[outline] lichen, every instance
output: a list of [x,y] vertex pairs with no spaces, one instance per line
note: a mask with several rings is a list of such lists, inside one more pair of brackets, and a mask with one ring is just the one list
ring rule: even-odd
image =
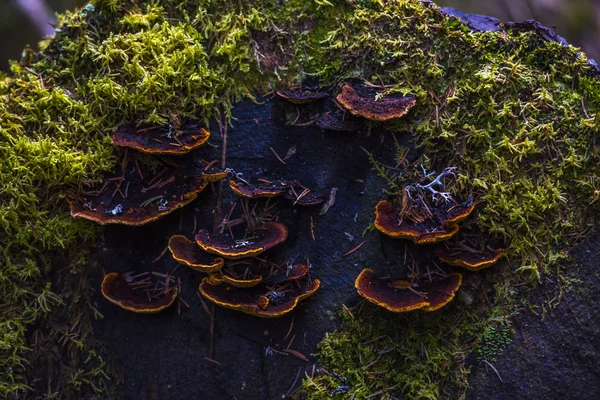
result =
[[[416,0],[238,1],[97,0],[84,9],[61,16],[55,37],[43,43],[40,52],[26,51],[20,63],[12,62],[10,74],[0,77],[0,243],[4,251],[0,267],[0,287],[5,303],[0,315],[0,396],[14,395],[38,383],[27,379],[34,341],[32,323],[48,328],[57,313],[66,313],[65,278],[50,284],[49,254],[74,255],[74,249],[97,239],[100,231],[88,222],[70,219],[64,198],[114,168],[119,156],[107,134],[124,121],[165,123],[174,117],[229,117],[234,103],[257,92],[313,79],[332,89],[341,79],[359,77],[398,85],[391,90],[416,95],[417,103],[410,117],[386,125],[386,129],[412,132],[427,170],[452,164],[460,170],[459,185],[471,189],[480,206],[476,222],[481,229],[506,240],[510,267],[488,273],[495,300],[493,310],[472,309],[456,322],[457,311],[410,317],[416,322],[394,335],[395,317],[379,313],[372,314],[373,324],[346,321],[346,331],[327,335],[320,347],[320,362],[347,378],[352,389],[343,396],[360,398],[387,388],[381,396],[401,393],[410,398],[445,398],[445,384],[452,381],[465,388],[466,368],[454,360],[485,331],[486,321],[507,318],[530,285],[515,285],[552,278],[563,251],[582,237],[600,203],[600,184],[596,138],[599,123],[600,86],[584,55],[575,48],[545,42],[533,32],[473,33],[458,21],[441,15],[435,7]],[[99,354],[84,332],[61,345],[78,354],[90,353],[94,363],[73,355],[69,368],[60,369],[59,349],[48,354],[49,376],[61,376],[53,390],[63,390],[62,399],[84,392],[106,390]],[[385,351],[385,344],[364,344],[384,333],[393,339],[379,363],[393,372],[371,379],[361,366],[374,360],[372,350]],[[326,398],[333,378],[305,379],[305,388],[311,398]],[[88,322],[95,314],[84,300],[80,305]],[[86,268],[80,267],[72,274],[85,282]],[[347,342],[357,346],[348,352]],[[68,317],[73,325],[79,316]]]

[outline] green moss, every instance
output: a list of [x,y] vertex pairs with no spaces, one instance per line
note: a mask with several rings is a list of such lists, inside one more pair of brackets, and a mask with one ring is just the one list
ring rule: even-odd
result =
[[[40,53],[25,52],[22,62],[12,64],[10,75],[0,78],[0,241],[4,253],[0,266],[0,288],[6,305],[0,313],[0,395],[16,394],[26,388],[27,360],[31,358],[32,339],[26,339],[28,325],[57,323],[52,316],[66,311],[64,293],[65,278],[50,286],[48,252],[67,254],[98,237],[99,232],[92,224],[70,219],[64,198],[115,167],[119,156],[110,143],[108,133],[125,120],[164,122],[180,116],[229,116],[234,103],[255,92],[310,78],[332,88],[340,79],[359,76],[399,84],[394,90],[416,94],[419,103],[409,118],[388,124],[387,128],[413,132],[427,168],[451,164],[460,168],[459,189],[471,189],[480,206],[476,222],[483,230],[506,240],[511,268],[490,272],[487,289],[495,296],[493,313],[475,308],[457,320],[457,310],[410,318],[416,323],[404,327],[400,338],[390,325],[397,317],[375,312],[373,325],[348,320],[348,329],[359,331],[360,340],[341,332],[329,335],[319,349],[324,365],[349,378],[357,398],[390,387],[412,399],[444,397],[445,384],[450,382],[464,388],[466,371],[452,360],[485,332],[486,320],[501,320],[514,311],[528,285],[557,272],[554,261],[589,227],[590,216],[598,211],[600,187],[596,138],[599,125],[600,87],[584,57],[577,49],[544,42],[532,32],[474,33],[419,1],[287,1],[263,0],[251,2],[204,0],[182,1],[153,0],[128,2],[99,0],[84,9],[61,17],[55,38],[44,42]],[[60,374],[62,387],[74,391],[104,390],[101,357],[83,331],[79,337],[60,345],[93,357],[71,357],[70,368],[60,369],[55,358],[49,375]],[[381,335],[385,331],[399,346],[382,356],[382,366],[395,369],[381,380],[367,378],[360,366],[369,361],[371,345],[359,345]],[[327,398],[326,377],[324,381],[304,381],[312,398]],[[357,344],[356,351],[346,351],[344,336]],[[411,169],[391,180],[410,179]],[[73,274],[85,278],[83,266]],[[416,343],[423,343],[423,350],[415,351]],[[444,336],[456,322],[452,335]]]

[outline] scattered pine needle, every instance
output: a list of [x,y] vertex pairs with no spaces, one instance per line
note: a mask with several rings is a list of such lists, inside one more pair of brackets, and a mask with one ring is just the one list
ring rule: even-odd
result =
[[160,254],[160,255],[155,258],[152,262],[152,263],[156,263],[157,262],[164,256],[168,249],[168,246],[166,246]]
[[345,257],[355,252],[361,248],[366,242],[367,241],[364,241],[362,242],[354,248],[349,251],[342,256]]
[[287,165],[287,164],[277,153],[274,149],[273,147],[269,147],[270,149],[276,157],[282,164]]
[[222,364],[219,362],[215,360],[205,356],[203,358],[208,361],[217,365],[221,366]]
[[286,349],[282,351],[285,353],[287,353],[296,357],[306,362],[310,361],[308,359],[308,358],[301,353],[297,351],[290,349]]

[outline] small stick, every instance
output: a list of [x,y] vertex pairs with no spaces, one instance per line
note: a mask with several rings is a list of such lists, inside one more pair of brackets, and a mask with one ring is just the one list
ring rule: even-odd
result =
[[282,164],[287,165],[287,164],[277,153],[274,149],[273,147],[269,147],[270,149],[276,157]]
[[208,361],[217,365],[221,366],[222,364],[219,362],[211,358],[204,356],[203,358]]
[[295,317],[296,316],[293,316],[291,322],[289,329],[285,337],[284,336],[284,340],[285,342],[291,333],[293,328]]
[[486,360],[484,359],[483,361],[492,368],[498,377],[501,383],[503,383],[502,379],[499,373],[495,367],[490,363]]
[[290,349],[286,349],[282,352],[290,354],[306,362],[310,361],[308,359],[308,358],[301,353],[297,351]]
[[362,242],[354,248],[343,255],[342,257],[345,257],[355,252],[361,248],[366,242],[367,241],[364,241]]
[[168,249],[168,246],[166,246],[160,254],[161,255],[157,256],[153,261],[152,259],[152,263],[156,263],[157,262],[164,256]]
[[295,386],[299,378],[300,374],[302,370],[302,368],[301,366],[298,370],[296,377],[293,383],[289,389],[286,393],[284,397],[285,398],[287,398]]

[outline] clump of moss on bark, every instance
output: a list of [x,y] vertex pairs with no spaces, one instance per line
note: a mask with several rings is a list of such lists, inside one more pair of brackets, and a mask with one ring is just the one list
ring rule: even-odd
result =
[[[61,17],[55,38],[44,43],[41,53],[26,52],[21,62],[12,64],[11,73],[0,79],[0,217],[2,254],[0,288],[6,303],[0,318],[0,396],[26,391],[27,361],[34,338],[27,340],[26,329],[33,323],[49,323],[48,316],[65,309],[61,280],[50,286],[48,252],[64,252],[97,239],[99,231],[90,223],[70,219],[64,198],[114,168],[119,157],[108,136],[123,121],[169,122],[174,117],[210,118],[229,114],[236,102],[256,92],[311,79],[333,89],[342,79],[359,76],[398,85],[392,91],[412,92],[419,100],[410,118],[386,124],[387,129],[412,132],[428,170],[452,164],[462,172],[458,183],[471,190],[480,205],[476,220],[480,228],[507,241],[510,266],[487,275],[493,294],[493,313],[476,308],[457,322],[458,310],[411,318],[416,322],[401,329],[405,337],[417,339],[426,329],[425,355],[415,355],[416,342],[391,335],[400,345],[381,359],[395,371],[375,380],[357,362],[372,345],[357,347],[359,353],[345,351],[343,332],[329,335],[320,347],[321,360],[351,381],[347,398],[394,387],[383,394],[403,393],[412,398],[439,398],[454,356],[478,340],[487,319],[507,318],[527,287],[514,284],[545,279],[564,250],[581,237],[597,209],[600,190],[596,137],[600,119],[600,84],[579,50],[544,41],[534,32],[473,33],[456,20],[443,16],[435,7],[416,0],[374,1],[262,1],[248,2],[206,0],[180,1],[136,1],[98,0],[81,10]],[[389,331],[396,318],[377,312],[373,326],[357,328],[348,320],[347,330],[359,329],[362,344]],[[73,391],[104,391],[102,374],[96,373],[93,379],[74,380]],[[304,381],[310,397],[318,398],[328,391],[322,382]],[[72,377],[97,370],[97,365],[75,373],[76,368],[66,369]],[[72,351],[94,351],[83,344]],[[416,365],[399,361],[416,357]],[[443,337],[456,324],[450,338]],[[464,372],[457,379],[464,385]]]

